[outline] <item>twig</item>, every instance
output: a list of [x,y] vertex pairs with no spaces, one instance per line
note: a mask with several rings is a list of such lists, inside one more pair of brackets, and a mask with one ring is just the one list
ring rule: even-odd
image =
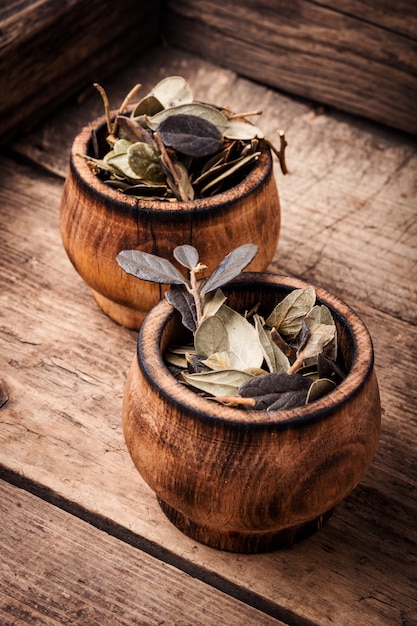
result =
[[160,151],[163,162],[166,168],[171,176],[179,194],[179,199],[183,201],[188,201],[189,199],[186,193],[183,188],[180,180],[173,164],[168,154],[165,146],[160,138],[159,133],[155,132],[154,137]]
[[106,118],[107,128],[109,135],[112,135],[113,130],[112,126],[109,101],[106,93],[103,87],[97,83],[94,83],[94,87],[98,90],[102,98],[104,105],[105,112]]
[[285,156],[285,150],[288,144],[286,140],[284,131],[278,131],[279,136],[280,140],[280,147],[279,151],[267,138],[266,141],[270,148],[276,155],[279,161],[281,170],[285,176],[288,172]]

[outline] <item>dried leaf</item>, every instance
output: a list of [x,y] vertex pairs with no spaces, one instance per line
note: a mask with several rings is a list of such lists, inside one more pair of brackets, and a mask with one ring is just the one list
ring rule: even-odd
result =
[[236,118],[229,121],[229,125],[227,129],[224,134],[225,137],[230,139],[237,140],[251,140],[255,138],[261,139],[264,138],[264,134],[259,128],[252,124],[248,121],[242,118],[240,119]]
[[335,332],[335,327],[327,324],[320,324],[313,319],[308,317],[304,319],[304,323],[307,327],[309,331],[308,338],[303,348],[297,352],[297,360],[305,360],[316,356],[323,351],[324,347],[331,341],[333,340]]
[[216,315],[214,315],[202,321],[195,332],[194,341],[195,348],[197,353],[208,357],[216,353],[229,350],[229,342],[228,335],[225,324],[221,318]]
[[138,141],[150,144],[154,144],[154,141],[152,137],[150,132],[143,128],[142,126],[132,119],[125,116],[120,115],[116,117],[116,121],[118,125],[119,130],[118,135],[121,139],[125,139],[132,143],[138,142]]
[[206,193],[207,191],[227,178],[232,176],[238,171],[258,159],[261,153],[256,151],[255,153],[242,157],[232,162],[227,163],[222,167],[223,171],[217,176],[202,188],[201,193]]
[[283,372],[267,374],[262,376],[258,376],[243,384],[239,389],[239,395],[246,397],[256,397],[274,393],[275,394],[281,394],[290,391],[299,391],[308,390],[312,382],[298,374],[290,375]]
[[239,275],[244,268],[251,262],[257,253],[258,249],[256,245],[252,244],[243,244],[228,254],[214,270],[210,276],[202,286],[201,293],[205,294],[218,288],[229,282],[234,278]]
[[202,118],[191,115],[178,114],[178,115],[169,117],[161,122],[156,129],[164,144],[184,154],[195,157],[202,157],[212,154],[221,148],[222,142],[222,136],[219,130],[210,122]]
[[[213,354],[206,359],[203,360],[203,363],[209,368],[214,371],[227,369],[231,369],[231,365],[230,358],[228,351],[222,351]],[[254,372],[248,372],[252,374]]]
[[166,179],[159,162],[160,151],[152,145],[142,142],[137,142],[130,145],[127,152],[128,162],[129,166],[137,176],[144,180],[150,181],[154,183],[158,183]]
[[[228,349],[232,368],[244,370],[251,368],[260,368],[263,362],[263,351],[261,347],[256,329],[242,316],[224,304],[218,311],[215,317],[220,317],[224,324],[227,332],[228,342]],[[213,319],[208,317],[207,321]]]
[[264,354],[264,358],[270,372],[286,371],[290,366],[290,362],[286,356],[272,340],[270,331],[266,330],[263,326],[260,316],[256,314],[253,317],[256,330],[257,330],[259,339]]
[[216,127],[222,135],[227,129],[229,122],[225,116],[217,109],[208,105],[197,103],[190,103],[171,108],[167,108],[150,118],[146,118],[147,125],[151,130],[156,130],[161,122],[171,117],[175,117],[179,115],[191,115],[205,120],[216,126]]
[[181,314],[183,326],[192,332],[195,332],[197,325],[197,320],[196,307],[194,299],[184,285],[173,284],[165,295],[166,300]]
[[162,284],[188,284],[188,280],[179,272],[172,263],[167,260],[152,254],[137,250],[123,250],[117,255],[116,259],[120,267],[129,274],[141,279]]
[[183,378],[188,384],[213,396],[235,396],[238,388],[246,381],[253,377],[249,374],[242,371],[230,369],[226,370],[212,371],[199,374],[191,374],[183,373]]
[[280,410],[286,410],[297,407],[297,406],[301,406],[306,404],[307,393],[304,389],[299,391],[287,392],[280,395],[278,399],[267,408],[267,411]]
[[313,382],[311,385],[306,398],[306,403],[310,403],[320,398],[329,393],[336,387],[336,383],[330,379],[320,378]]
[[136,118],[142,116],[151,116],[155,115],[159,112],[164,109],[164,105],[153,95],[148,95],[139,102],[136,107],[132,113],[132,118]]
[[311,285],[303,289],[297,289],[290,292],[274,309],[265,322],[271,328],[275,327],[278,332],[289,339],[293,339],[297,336],[301,329],[304,318],[310,312],[314,305],[316,298],[315,290]]
[[171,76],[160,81],[151,91],[150,95],[157,99],[163,106],[165,108],[175,107],[182,104],[192,103],[193,99],[192,91],[190,86],[182,76]]
[[174,248],[173,254],[174,258],[182,265],[187,268],[191,270],[195,268],[199,261],[199,254],[195,247],[187,244],[185,244]]
[[203,313],[202,320],[206,319],[206,318],[216,314],[220,308],[224,303],[227,299],[226,297],[220,289],[215,290],[203,295]]
[[141,177],[133,171],[129,164],[129,161],[127,152],[122,152],[124,153],[115,154],[107,159],[108,163],[128,179],[134,181],[141,180]]

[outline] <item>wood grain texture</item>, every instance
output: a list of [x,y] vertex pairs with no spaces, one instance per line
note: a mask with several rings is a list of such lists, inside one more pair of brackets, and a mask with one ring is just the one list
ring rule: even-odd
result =
[[416,2],[380,3],[376,0],[360,3],[348,0],[336,3],[282,0],[254,2],[207,0],[166,0],[162,14],[164,35],[170,43],[255,80],[287,92],[363,116],[417,135],[417,123],[414,110],[417,99],[417,61]]
[[227,616],[227,625],[284,626],[282,622],[264,614],[159,560],[118,540],[27,492],[0,481],[0,508],[2,520],[0,531],[0,618],[2,626],[22,624],[53,625],[63,624],[127,626],[137,625],[156,626],[167,624],[174,626],[216,626]]
[[36,2],[15,0],[0,10],[0,29],[2,37],[0,47],[0,89],[3,95],[0,104],[2,123],[0,131],[0,143],[5,144],[13,137],[21,134],[93,81],[100,82],[129,61],[155,39],[158,29],[158,2],[138,2],[126,0],[116,3],[92,0],[86,4],[79,0],[73,0],[63,3],[58,0],[43,0]]
[[[198,96],[228,103],[237,108],[262,108],[261,128],[272,136],[277,128],[285,128],[289,142],[288,158],[291,174],[284,178],[278,175],[283,217],[280,242],[272,266],[274,271],[295,275],[322,286],[342,297],[362,316],[373,338],[383,411],[381,437],[375,459],[361,483],[336,511],[323,530],[290,551],[254,556],[234,555],[215,551],[186,538],[165,519],[153,494],[131,464],[123,439],[121,420],[123,387],[136,344],[136,333],[114,325],[94,304],[90,291],[72,268],[61,245],[59,230],[59,207],[72,139],[82,124],[102,111],[97,94],[78,105],[72,104],[20,142],[0,164],[0,377],[7,385],[9,400],[0,411],[0,462],[5,473],[50,491],[64,502],[78,504],[97,525],[105,523],[109,533],[122,526],[133,542],[141,542],[211,584],[218,584],[255,605],[267,606],[267,611],[291,624],[414,626],[417,612],[415,574],[417,564],[416,497],[417,479],[415,461],[416,433],[415,355],[417,343],[415,320],[416,286],[416,143],[397,134],[340,114],[323,112],[186,54],[165,47],[153,50],[109,84],[109,94],[120,99],[137,79],[149,86],[165,75],[180,73],[190,79]],[[53,140],[59,133],[60,147]]]

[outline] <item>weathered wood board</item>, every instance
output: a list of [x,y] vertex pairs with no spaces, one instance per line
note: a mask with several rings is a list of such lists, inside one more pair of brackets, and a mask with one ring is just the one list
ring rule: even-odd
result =
[[417,99],[417,3],[413,0],[402,0],[398,2],[342,0],[335,2],[313,2],[309,0],[262,0],[258,2],[240,2],[236,0],[165,0],[162,14],[164,35],[169,42],[259,82],[319,102],[378,121],[417,135],[417,117],[414,112]]
[[2,95],[0,103],[0,143],[5,144],[13,137],[20,135],[36,122],[48,115],[71,96],[93,81],[101,82],[118,68],[127,63],[156,38],[159,28],[159,2],[137,2],[133,0],[121,0],[114,2],[71,0],[64,3],[57,0],[42,0],[38,2],[27,0],[13,0],[0,5],[0,91]]
[[103,532],[27,492],[0,481],[0,507],[2,522],[0,529],[0,619],[2,626],[21,624],[94,624],[118,626],[129,626],[133,624],[185,626],[216,626],[227,616],[227,626],[239,626],[243,623],[249,626],[284,626],[283,622],[276,620],[157,559]]
[[79,106],[71,105],[19,143],[0,162],[0,378],[6,382],[10,398],[0,411],[0,460],[2,476],[12,482],[28,484],[35,492],[117,536],[123,531],[126,540],[212,584],[220,583],[231,594],[290,624],[414,625],[417,612],[415,577],[417,559],[415,443],[416,439],[415,351],[417,343],[415,320],[416,286],[416,225],[415,196],[417,153],[415,142],[371,124],[359,123],[342,114],[327,114],[171,48],[154,50],[109,86],[111,97],[122,98],[133,81],[150,85],[164,75],[180,73],[189,79],[198,97],[244,109],[263,108],[259,123],[268,135],[283,127],[289,141],[288,160],[291,173],[284,178],[276,171],[283,209],[282,234],[272,269],[318,283],[341,296],[363,317],[374,339],[377,371],[384,411],[380,445],[374,461],[364,479],[318,534],[289,551],[253,556],[235,555],[212,550],[183,536],[163,516],[152,493],[134,469],[124,446],[120,417],[124,380],[135,350],[136,334],[114,324],[98,310],[88,287],[79,279],[62,250],[59,232],[59,204],[68,158],[58,150],[55,138],[59,132],[61,147],[69,147],[75,128],[101,107],[96,95]]

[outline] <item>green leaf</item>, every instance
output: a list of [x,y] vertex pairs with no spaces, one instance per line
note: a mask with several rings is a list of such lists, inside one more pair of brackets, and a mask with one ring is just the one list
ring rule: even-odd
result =
[[228,254],[215,269],[203,285],[200,291],[201,294],[205,294],[218,288],[224,285],[240,274],[243,269],[251,262],[256,255],[258,250],[257,246],[253,244],[243,244]]
[[286,356],[273,341],[271,338],[270,331],[266,330],[263,326],[260,316],[256,314],[253,317],[256,330],[257,330],[259,339],[263,352],[265,361],[270,372],[286,371],[290,367],[290,362]]
[[[218,311],[215,317],[220,317],[224,324],[227,332],[228,342],[228,349],[232,368],[235,369],[245,370],[251,368],[260,368],[264,357],[256,329],[242,316],[224,304]],[[207,321],[214,318],[208,318]]]
[[141,177],[133,171],[129,164],[129,160],[127,152],[124,152],[119,154],[115,154],[107,160],[108,164],[113,167],[130,180],[135,181],[141,180]]
[[215,315],[227,299],[226,297],[220,289],[216,289],[216,290],[203,295],[203,314],[202,318],[203,320],[213,315]]
[[186,155],[194,157],[202,157],[212,154],[221,148],[222,144],[222,136],[219,130],[210,122],[202,118],[191,115],[178,114],[178,115],[169,117],[161,122],[156,129],[162,140],[165,145]]
[[188,284],[187,280],[175,267],[172,263],[167,260],[152,254],[137,250],[123,250],[117,255],[116,259],[120,267],[129,274],[146,281],[164,284]]
[[289,293],[274,309],[270,315],[266,320],[266,325],[277,330],[282,335],[289,339],[294,339],[301,330],[304,318],[308,315],[314,305],[316,298],[315,290],[311,285],[303,289],[296,289]]
[[227,370],[212,371],[196,374],[188,374],[183,372],[182,376],[187,383],[192,386],[213,396],[233,396],[237,394],[237,389],[246,381],[252,378],[252,375],[238,370],[231,369]]
[[150,94],[162,104],[164,108],[170,108],[178,106],[178,105],[192,103],[193,99],[192,91],[190,86],[182,76],[170,76],[162,80],[155,85]]
[[201,322],[195,333],[194,342],[196,353],[208,357],[216,353],[229,350],[229,342],[226,327],[222,319],[216,315],[208,318]]
[[240,140],[244,141],[247,140],[251,140],[257,138],[261,139],[264,138],[264,133],[257,127],[246,120],[242,119],[233,119],[229,120],[229,124],[224,134],[225,137],[229,139]]
[[127,152],[128,162],[129,166],[137,176],[142,179],[157,183],[165,180],[165,176],[161,168],[159,161],[160,151],[155,147],[143,142],[137,142],[130,145]]
[[191,103],[178,106],[171,108],[165,109],[150,118],[146,118],[146,122],[149,128],[155,131],[161,122],[171,117],[175,117],[180,114],[183,115],[191,115],[205,120],[216,126],[222,135],[226,130],[229,124],[228,118],[217,109],[208,105],[197,103]]
[[199,254],[195,247],[187,244],[183,244],[185,245],[178,246],[174,249],[173,254],[174,257],[180,264],[189,269],[192,270],[196,267],[199,261]]

